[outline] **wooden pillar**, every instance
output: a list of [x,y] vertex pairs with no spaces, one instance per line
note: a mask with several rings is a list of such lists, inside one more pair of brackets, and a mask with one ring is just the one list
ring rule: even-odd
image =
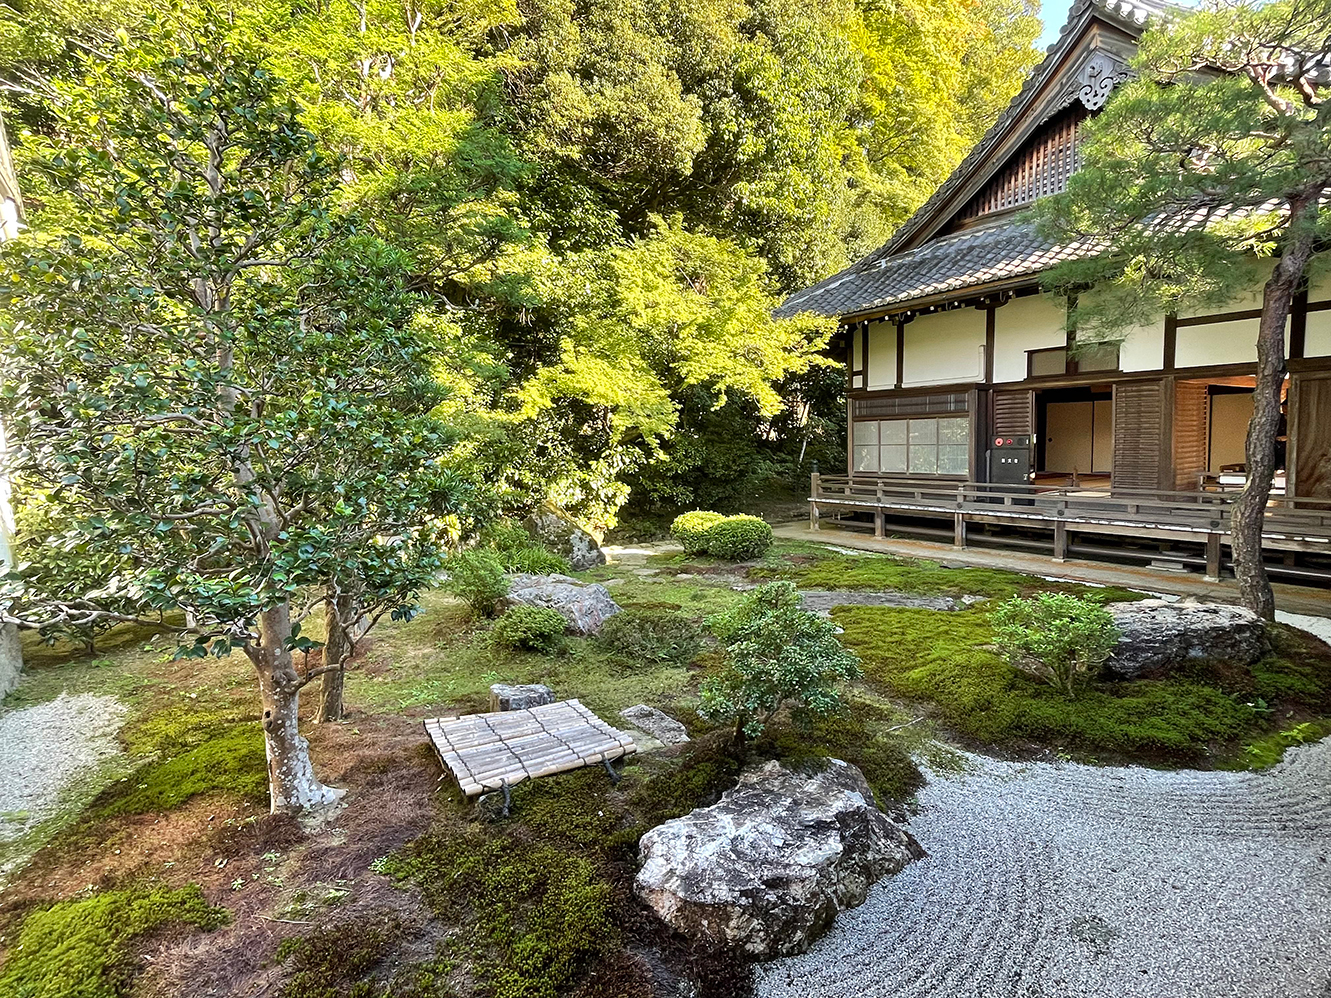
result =
[[962,548],[966,548],[966,523],[963,511],[959,510],[954,514],[954,546]]
[[1064,562],[1066,558],[1067,542],[1067,534],[1066,523],[1062,521],[1056,521],[1054,525],[1054,540],[1053,561],[1060,563]]
[[1222,548],[1221,541],[1222,534],[1210,531],[1207,535],[1206,546],[1206,568],[1205,581],[1212,582],[1220,582]]
[[880,539],[885,536],[885,518],[883,510],[880,508],[875,510],[874,515],[874,537]]
[[820,494],[820,476],[818,472],[811,473],[810,508],[810,530],[819,530],[819,511],[817,502],[817,498]]

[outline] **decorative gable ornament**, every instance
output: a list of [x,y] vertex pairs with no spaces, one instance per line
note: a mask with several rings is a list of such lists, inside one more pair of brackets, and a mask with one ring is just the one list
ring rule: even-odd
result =
[[1091,111],[1099,110],[1106,102],[1114,87],[1130,78],[1131,74],[1126,65],[1102,50],[1094,53],[1083,67],[1078,76],[1081,85],[1078,91],[1078,97],[1084,106]]

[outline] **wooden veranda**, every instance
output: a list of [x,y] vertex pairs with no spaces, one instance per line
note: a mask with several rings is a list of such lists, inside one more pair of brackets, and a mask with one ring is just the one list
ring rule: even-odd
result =
[[[1052,559],[1057,562],[1067,558],[1070,534],[1094,534],[1130,541],[1193,542],[1204,548],[1206,578],[1219,579],[1225,547],[1230,544],[1230,519],[1237,492],[1173,492],[1115,488],[1035,485],[1015,485],[870,475],[837,476],[813,474],[810,495],[810,527],[817,530],[820,518],[827,514],[864,513],[872,515],[875,536],[883,537],[891,519],[950,519],[954,546],[966,547],[970,524],[983,524],[1050,532]],[[1268,551],[1331,556],[1331,498],[1277,497],[1266,511],[1263,544]],[[1331,572],[1305,572],[1331,580]]]

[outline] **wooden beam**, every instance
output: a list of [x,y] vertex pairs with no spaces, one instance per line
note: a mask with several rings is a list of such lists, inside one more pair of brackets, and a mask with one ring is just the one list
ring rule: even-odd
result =
[[1060,563],[1066,561],[1067,539],[1067,532],[1066,523],[1061,521],[1055,521],[1054,528],[1054,538],[1053,561]]
[[1216,532],[1207,533],[1206,542],[1206,566],[1205,581],[1214,582],[1220,581],[1221,563],[1221,534]]
[[985,360],[984,379],[987,384],[992,384],[994,377],[994,361],[996,338],[996,306],[991,304],[986,310],[985,353]]
[[1170,314],[1165,317],[1163,365],[1163,371],[1173,371],[1176,366],[1177,344],[1177,331],[1178,321],[1176,315]]
[[896,367],[895,388],[900,389],[904,384],[904,334],[905,322],[898,320],[896,324],[897,335],[896,340]]
[[1306,287],[1295,296],[1290,316],[1290,336],[1289,359],[1302,359],[1305,351],[1308,304],[1308,292]]

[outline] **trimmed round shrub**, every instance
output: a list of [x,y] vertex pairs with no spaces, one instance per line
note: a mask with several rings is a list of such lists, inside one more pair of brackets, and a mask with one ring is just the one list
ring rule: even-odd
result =
[[515,606],[506,611],[496,622],[491,633],[492,641],[500,647],[533,651],[545,654],[553,654],[561,650],[567,622],[559,612],[547,607]]
[[712,511],[695,510],[679,515],[671,524],[670,531],[672,538],[682,545],[686,554],[691,555],[703,553],[708,550],[708,537],[712,528],[726,519],[725,515]]
[[756,516],[738,515],[725,518],[707,531],[706,553],[720,559],[731,561],[746,561],[760,557],[771,545],[773,534],[771,526]]
[[605,621],[598,634],[598,639],[615,653],[629,659],[653,662],[670,662],[685,666],[703,649],[703,629],[692,619],[685,615],[658,608],[629,607],[622,610]]

